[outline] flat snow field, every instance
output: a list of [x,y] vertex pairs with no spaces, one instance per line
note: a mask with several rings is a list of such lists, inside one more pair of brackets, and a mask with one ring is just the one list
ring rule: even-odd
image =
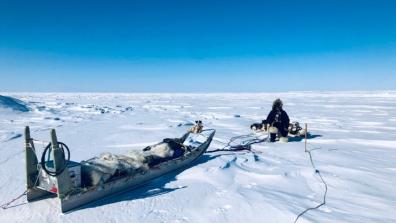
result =
[[[396,222],[396,91],[370,92],[306,92],[243,94],[145,94],[47,93],[0,93],[21,100],[31,110],[27,111],[13,111],[16,105],[6,101],[0,107],[0,205],[20,195],[25,189],[24,151],[23,130],[26,125],[30,126],[33,138],[48,141],[51,128],[56,128],[59,140],[66,143],[71,150],[71,159],[75,161],[87,160],[104,152],[122,154],[129,150],[140,149],[169,137],[179,137],[191,127],[191,123],[198,119],[202,120],[207,128],[215,128],[217,132],[209,150],[222,148],[231,137],[251,133],[249,125],[266,118],[274,99],[281,98],[292,121],[307,123],[312,136],[308,141],[308,148],[312,151],[313,161],[328,185],[327,204],[305,214],[297,222],[328,223]],[[11,209],[0,209],[0,222],[40,222],[129,222],[277,222],[282,223],[293,222],[298,214],[321,203],[325,188],[311,165],[308,154],[304,152],[304,141],[292,140],[288,143],[261,143],[253,146],[254,152],[221,152],[205,154],[190,167],[161,177],[138,189],[98,201],[66,214],[61,214],[56,198],[26,204],[26,197],[16,201]],[[40,155],[44,143],[36,143],[37,151]]]

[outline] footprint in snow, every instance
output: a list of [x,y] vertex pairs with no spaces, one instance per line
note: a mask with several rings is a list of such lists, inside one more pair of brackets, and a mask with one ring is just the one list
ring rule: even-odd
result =
[[244,186],[246,189],[250,189],[258,185],[256,184],[258,183],[253,182],[251,183],[250,183]]
[[183,217],[177,220],[175,221],[178,222],[190,222],[189,218],[187,217]]
[[225,195],[228,191],[226,190],[220,190],[215,192],[217,196],[221,197]]
[[226,205],[225,205],[216,209],[217,212],[222,213],[226,212],[232,208],[232,206],[228,204]]

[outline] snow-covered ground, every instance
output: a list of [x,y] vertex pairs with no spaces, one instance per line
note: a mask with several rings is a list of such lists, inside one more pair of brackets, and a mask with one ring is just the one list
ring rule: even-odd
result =
[[[250,133],[249,127],[251,123],[260,121],[266,117],[273,100],[279,97],[284,100],[285,108],[292,120],[307,123],[313,136],[308,142],[315,163],[328,185],[327,205],[307,213],[298,222],[321,222],[325,223],[342,222],[396,222],[396,92],[311,92],[260,94],[60,94],[1,93],[26,102],[27,109],[12,109],[17,102],[0,102],[0,204],[4,203],[16,197],[25,190],[23,127],[29,124],[34,138],[48,141],[50,128],[56,128],[59,139],[70,147],[72,160],[79,161],[88,159],[103,152],[122,153],[132,149],[139,149],[158,142],[167,137],[179,137],[189,128],[194,120],[202,119],[206,127],[217,129],[217,134],[209,150],[222,148],[231,137]],[[190,168],[164,176],[136,190],[99,201],[67,214],[61,214],[56,198],[27,204],[22,200],[15,203],[21,205],[5,210],[0,209],[0,222],[208,222],[293,222],[297,215],[307,208],[316,206],[322,201],[324,187],[311,165],[308,155],[304,151],[304,142],[293,141],[286,144],[278,143],[262,143],[253,146],[255,153],[237,153],[222,152],[205,154]],[[43,145],[38,142],[37,149],[41,152]]]

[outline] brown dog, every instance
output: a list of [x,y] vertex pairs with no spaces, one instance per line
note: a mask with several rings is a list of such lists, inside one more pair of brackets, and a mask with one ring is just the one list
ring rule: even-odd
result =
[[196,133],[202,133],[203,129],[203,125],[201,120],[195,121],[196,124],[188,131],[190,132],[198,134]]

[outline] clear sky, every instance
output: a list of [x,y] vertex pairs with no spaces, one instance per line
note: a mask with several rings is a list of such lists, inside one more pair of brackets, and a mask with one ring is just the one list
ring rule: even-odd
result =
[[89,1],[39,1],[0,0],[0,91],[72,91],[117,92],[251,92],[318,90],[396,90],[396,0],[351,0],[275,1],[191,0]]

